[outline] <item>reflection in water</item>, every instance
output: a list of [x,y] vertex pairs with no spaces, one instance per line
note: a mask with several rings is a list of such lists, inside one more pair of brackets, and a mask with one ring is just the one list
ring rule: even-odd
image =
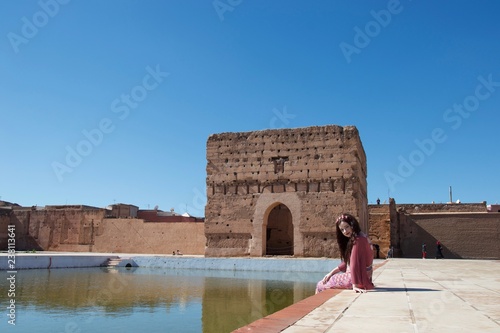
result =
[[202,316],[203,326],[203,332],[230,332],[235,329],[275,312],[300,300],[311,295],[313,291],[310,283],[303,283],[285,282],[269,280],[246,280],[234,279],[206,278],[204,291]]
[[[89,268],[84,269],[23,270],[17,272],[16,291],[17,320],[16,325],[19,331],[46,332],[129,332],[141,330],[164,332],[222,333],[231,331],[246,324],[279,310],[313,294],[315,283],[321,276],[310,274],[301,277],[296,274],[249,272],[189,270],[170,270],[138,268],[126,269]],[[7,287],[8,280],[0,278],[0,304],[8,304]],[[5,319],[0,324],[0,329],[8,324]]]

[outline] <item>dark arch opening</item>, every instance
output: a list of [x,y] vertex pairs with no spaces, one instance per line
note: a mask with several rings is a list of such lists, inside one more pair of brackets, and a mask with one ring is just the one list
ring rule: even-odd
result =
[[266,229],[266,255],[294,255],[293,230],[292,215],[288,207],[283,204],[279,204],[270,211]]

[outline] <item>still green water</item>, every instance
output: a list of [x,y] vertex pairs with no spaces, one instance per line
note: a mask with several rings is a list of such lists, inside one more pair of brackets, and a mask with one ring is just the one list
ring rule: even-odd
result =
[[[83,269],[21,270],[16,273],[15,297],[8,296],[9,283],[7,271],[0,271],[3,276],[0,280],[0,301],[3,311],[0,324],[0,332],[72,333],[95,332],[166,332],[221,333],[228,332],[275,312],[314,294],[315,284],[325,273],[262,272],[197,270],[173,270],[138,268],[126,269],[88,268]],[[15,299],[15,326],[8,323],[9,301]]]

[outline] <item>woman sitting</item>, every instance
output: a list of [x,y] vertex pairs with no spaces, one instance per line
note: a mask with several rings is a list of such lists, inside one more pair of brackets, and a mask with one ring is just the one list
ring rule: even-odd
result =
[[317,283],[316,293],[320,292],[326,289],[352,289],[356,292],[365,292],[374,288],[372,281],[372,274],[373,252],[368,237],[361,230],[358,222],[355,217],[349,214],[343,214],[336,220],[336,227],[337,241],[342,261],[340,265],[335,268],[325,276],[322,280]]

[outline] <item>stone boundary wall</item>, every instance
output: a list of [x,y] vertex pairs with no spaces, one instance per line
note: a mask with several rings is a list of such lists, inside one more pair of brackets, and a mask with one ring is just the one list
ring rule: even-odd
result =
[[370,228],[369,235],[372,242],[380,245],[380,258],[386,257],[388,249],[393,245],[395,257],[412,258],[421,258],[422,243],[426,242],[427,258],[434,258],[436,254],[436,243],[439,239],[444,248],[444,254],[446,258],[488,259],[500,259],[500,213],[487,213],[486,203],[466,203],[457,204],[453,203],[439,204],[397,204],[391,197],[389,204],[373,205],[368,205],[369,213]]
[[423,204],[399,204],[395,203],[395,207],[398,212],[413,213],[422,213],[445,212],[487,212],[486,201],[481,203],[462,203],[458,204],[454,203]]
[[[45,269],[68,268],[76,268],[99,267],[106,266],[109,258],[118,258],[120,257],[107,254],[100,254],[90,255],[78,254],[54,253],[36,252],[38,253],[16,253],[16,261],[15,266],[16,270],[29,269]],[[7,256],[7,254],[0,254],[0,270],[9,270]]]
[[5,210],[0,210],[0,250],[2,250],[6,251],[8,248],[8,225],[11,224],[10,221],[10,212]]
[[94,252],[138,253],[157,254],[172,254],[173,251],[179,250],[184,254],[193,254],[200,255],[204,254],[206,239],[204,233],[204,227],[203,223],[184,222],[172,223],[163,223],[145,222],[139,219],[104,219],[96,237],[92,250]]
[[443,244],[445,258],[490,259],[500,259],[500,213],[488,213],[486,203],[473,203],[421,204],[396,204],[392,198],[390,202],[391,236],[391,243],[394,247],[396,257],[413,258],[421,258],[422,242],[426,244],[427,258],[436,258],[436,244],[438,240]]
[[470,213],[449,212],[445,214],[441,213],[427,213],[400,215],[401,230],[400,234],[401,244],[401,256],[407,258],[421,258],[421,250],[422,242],[426,243],[428,258],[435,258],[436,252],[436,244],[438,240],[442,243],[444,256],[448,259],[500,259],[500,213],[480,213],[476,212]]
[[[192,255],[151,255],[124,253],[111,254],[107,253],[69,253],[44,252],[40,253],[17,253],[16,258],[16,269],[76,268],[87,267],[98,267],[107,266],[109,259],[118,259],[122,261],[113,267],[126,267],[127,263],[134,267],[155,268],[167,270],[190,270],[190,276],[215,277],[221,277],[234,278],[235,276],[260,278],[269,276],[269,273],[276,273],[276,279],[291,281],[297,281],[297,274],[309,274],[313,272],[327,272],[340,263],[340,259],[312,258],[283,258],[279,257],[265,258],[254,258],[250,261],[246,258],[208,258]],[[8,266],[7,253],[0,253],[0,270],[9,270]],[[284,271],[293,274],[283,274]]]
[[[390,210],[389,205],[385,204],[379,205],[368,205],[369,221],[369,230],[368,234],[373,244],[379,245],[379,251],[380,249],[379,258],[386,258],[388,252],[391,245],[391,238],[390,227],[391,223],[390,214]],[[374,258],[376,258],[376,251],[374,251]]]
[[178,249],[183,254],[204,255],[206,241],[204,233],[204,224],[190,222],[164,223],[146,222],[141,219],[125,218],[127,219],[105,218],[105,209],[92,209],[81,208],[75,209],[38,210],[26,209],[18,209],[10,211],[8,215],[0,215],[0,250],[6,250],[8,246],[7,241],[7,227],[10,223],[15,225],[16,233],[16,251],[23,251],[39,250],[50,251],[87,252],[103,252],[110,253],[117,252],[155,254],[170,254]]
[[[149,256],[133,256],[131,257],[138,266],[143,267],[149,267],[173,269],[191,269],[208,270],[213,271],[214,276],[232,277],[237,272],[287,272],[300,273],[327,272],[340,263],[340,259],[320,258],[283,258],[279,257],[261,258],[251,258],[253,259],[233,257],[225,258],[215,258],[211,257],[195,258],[188,256],[155,257]],[[277,278],[284,279],[294,280],[294,275],[284,274]]]

